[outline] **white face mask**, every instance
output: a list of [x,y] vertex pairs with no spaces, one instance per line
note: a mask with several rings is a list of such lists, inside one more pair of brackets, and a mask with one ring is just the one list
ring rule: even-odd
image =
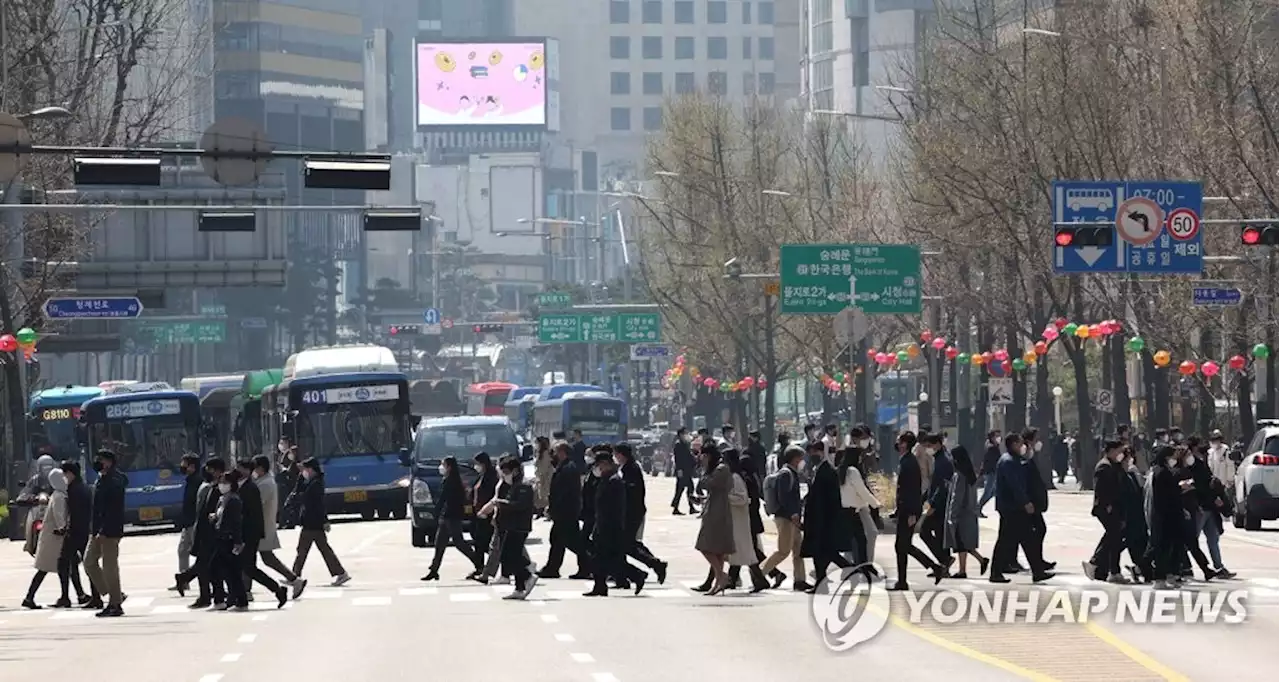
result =
[[288,451],[288,447],[286,444],[280,443],[282,444],[278,444],[278,451],[282,454],[286,453]]
[[1034,451],[1036,452],[1040,452],[1042,448],[1043,444],[1042,442],[1038,441],[1034,444]]
[[231,490],[231,485],[226,483],[222,483],[218,486],[220,493],[224,494],[228,494]]
[[443,463],[437,467],[440,476],[446,476],[448,471],[447,467]]
[[858,447],[865,449],[870,447],[874,441],[865,438],[858,441]]
[[1184,456],[1184,465],[1188,467],[1192,466],[1194,464],[1195,460],[1194,456],[1190,455]]
[[1170,457],[1166,460],[1168,468],[1174,468],[1177,463],[1177,459],[1174,457]]

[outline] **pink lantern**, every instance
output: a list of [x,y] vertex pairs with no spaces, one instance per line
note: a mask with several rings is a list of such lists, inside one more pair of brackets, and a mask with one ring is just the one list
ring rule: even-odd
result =
[[676,364],[684,364],[685,362],[685,355],[682,354],[677,356],[675,360]]
[[946,349],[945,354],[947,358],[953,360],[958,356],[960,351],[954,346],[948,346]]
[[1102,325],[1093,325],[1088,328],[1090,338],[1097,339],[1101,338],[1104,334]]
[[997,361],[1002,363],[1007,360],[1008,360],[1009,356],[1008,352],[1004,349],[999,349],[993,353],[992,357]]
[[1246,368],[1247,360],[1241,355],[1237,354],[1228,359],[1228,364],[1230,368],[1236,371],[1242,371]]
[[942,350],[946,345],[946,339],[942,337],[938,337],[933,339],[931,343],[932,347],[936,350]]
[[882,352],[880,352],[875,355],[874,359],[877,364],[882,365],[887,364],[888,360],[888,355]]
[[1047,341],[1053,341],[1059,337],[1059,330],[1055,327],[1046,327],[1042,334],[1043,338]]
[[703,380],[703,385],[709,388],[713,387],[715,383],[715,379],[708,377]]
[[1207,377],[1212,378],[1220,372],[1220,367],[1215,361],[1206,361],[1201,366],[1201,372]]
[[929,330],[925,330],[920,333],[920,340],[924,343],[929,343],[933,338],[933,333]]
[[0,337],[0,351],[7,352],[12,352],[18,349],[18,343],[15,337],[11,334],[5,334]]
[[1002,368],[1005,376],[1008,376],[1012,369],[1011,361],[1005,360],[1001,362]]
[[756,385],[757,389],[762,390],[766,390],[769,384],[766,379],[760,378],[762,379],[757,380]]

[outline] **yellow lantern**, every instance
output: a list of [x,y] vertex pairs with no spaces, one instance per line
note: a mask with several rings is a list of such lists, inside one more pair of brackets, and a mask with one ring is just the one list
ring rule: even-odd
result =
[[1168,366],[1171,361],[1171,354],[1165,350],[1160,350],[1153,355],[1153,360],[1156,366],[1162,368]]
[[906,352],[909,357],[913,359],[919,356],[920,351],[919,346],[913,343],[906,346]]
[[974,353],[971,357],[971,364],[975,366],[980,366],[983,364],[984,360],[980,353]]
[[1028,365],[1034,365],[1037,359],[1037,354],[1033,351],[1026,351],[1022,357],[1023,361]]
[[1076,337],[1082,339],[1088,339],[1090,335],[1089,332],[1089,327],[1086,325],[1080,325],[1076,328],[1075,335]]

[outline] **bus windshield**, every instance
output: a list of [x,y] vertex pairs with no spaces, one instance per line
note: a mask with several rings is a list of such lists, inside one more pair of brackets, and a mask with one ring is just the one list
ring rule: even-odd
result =
[[623,407],[616,401],[578,399],[566,401],[565,408],[567,415],[566,430],[580,430],[584,436],[626,437],[626,425],[623,419]]
[[179,466],[181,458],[185,452],[199,452],[199,434],[195,424],[187,424],[183,415],[175,414],[91,423],[90,434],[93,448],[104,448],[112,450],[117,454],[117,467],[123,472],[155,469],[173,469]]
[[451,455],[457,457],[460,462],[469,462],[474,455],[483,451],[495,459],[505,454],[519,454],[519,447],[513,431],[508,426],[491,424],[479,426],[448,426],[430,427],[421,431],[415,446],[415,459],[421,463],[437,463],[447,456]]
[[[48,454],[59,460],[79,458],[80,448],[76,431],[79,408],[50,408],[40,411],[46,413],[67,411],[67,416],[51,419],[41,418],[38,414],[33,423],[33,428],[29,436],[32,443],[32,452],[35,457]],[[76,415],[75,419],[71,415],[72,411]]]
[[407,409],[398,409],[396,399],[373,402],[336,404],[306,405],[299,415],[297,431],[300,449],[309,456],[328,458],[358,455],[394,454],[407,445],[407,431],[405,424]]

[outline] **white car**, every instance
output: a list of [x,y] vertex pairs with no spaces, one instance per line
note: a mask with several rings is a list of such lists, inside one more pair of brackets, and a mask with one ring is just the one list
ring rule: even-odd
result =
[[1233,526],[1250,530],[1259,530],[1263,520],[1275,520],[1280,517],[1280,422],[1273,420],[1259,420],[1258,429],[1250,443],[1245,447],[1243,458],[1238,466],[1235,478],[1235,508],[1233,516]]

